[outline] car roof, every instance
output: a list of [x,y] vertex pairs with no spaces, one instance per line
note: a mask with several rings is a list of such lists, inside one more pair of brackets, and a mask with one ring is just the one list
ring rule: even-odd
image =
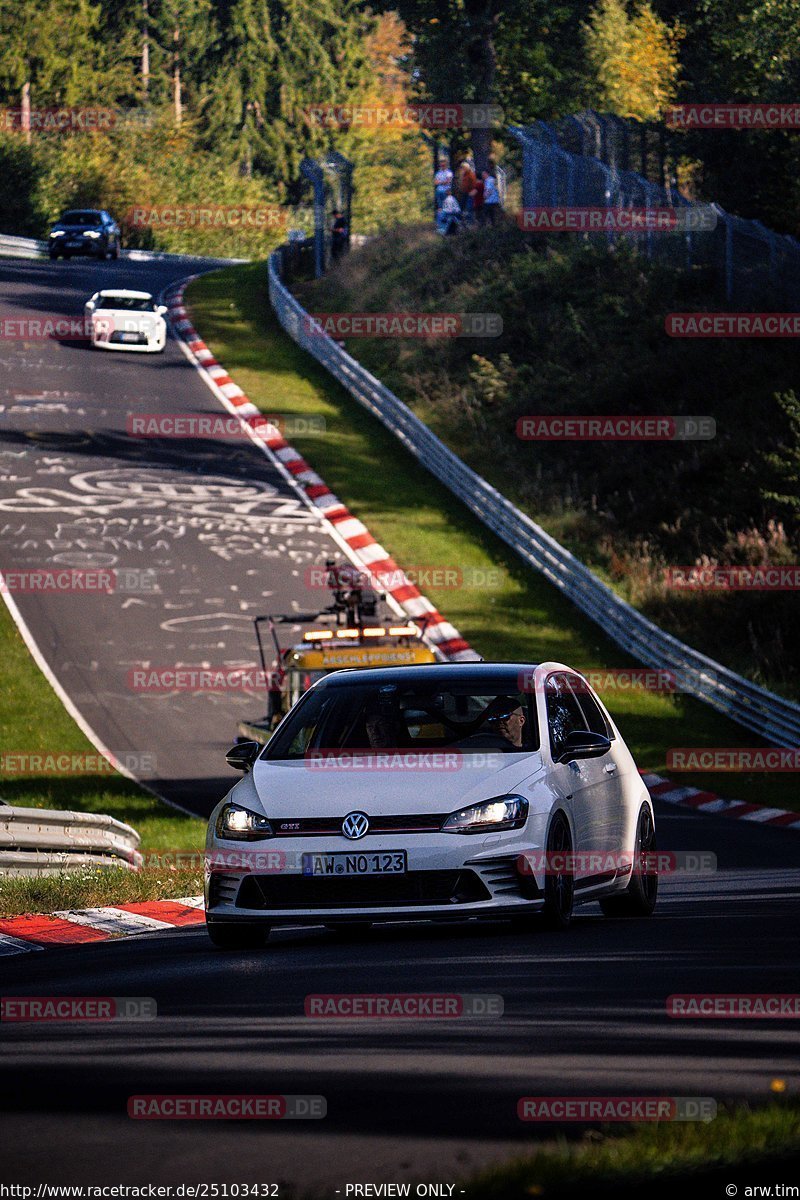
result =
[[96,293],[103,297],[111,297],[141,299],[153,299],[152,294],[147,292],[122,289],[106,289]]
[[347,669],[335,671],[325,676],[314,685],[315,689],[333,687],[347,687],[352,684],[378,686],[385,684],[405,685],[428,684],[445,685],[456,682],[479,686],[483,682],[496,681],[513,692],[519,691],[518,681],[521,673],[534,671],[541,664],[497,662],[464,662],[460,663],[443,663],[363,669]]

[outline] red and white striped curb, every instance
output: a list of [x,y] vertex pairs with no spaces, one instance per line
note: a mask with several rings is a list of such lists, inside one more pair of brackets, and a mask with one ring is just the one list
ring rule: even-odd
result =
[[321,514],[365,571],[387,576],[398,581],[397,585],[386,589],[409,617],[424,623],[424,637],[443,659],[450,661],[476,661],[479,657],[457,630],[407,578],[389,554],[329,488],[324,481],[283,437],[277,427],[269,423],[253,427],[246,419],[262,415],[259,410],[231,378],[193,327],[183,300],[183,292],[190,280],[185,280],[166,297],[172,327],[188,349],[191,358],[214,393],[230,412],[240,417],[253,438],[283,473]]
[[[0,919],[0,957],[42,949],[46,946],[98,942],[160,930],[204,924],[203,898],[199,896],[79,910],[65,910],[50,915],[32,914]],[[800,830],[800,813],[723,798],[711,792],[687,786],[680,786],[659,774],[643,772],[642,778],[653,798],[702,813],[737,818],[765,825]]]
[[40,950],[47,946],[97,942],[174,928],[204,924],[203,896],[135,903],[81,910],[67,910],[50,914],[29,914],[0,919],[0,956]]
[[674,781],[654,773],[643,773],[643,780],[653,798],[672,804],[689,808],[705,814],[726,816],[754,822],[760,824],[795,829],[800,832],[800,813],[741,801],[722,798],[714,793],[687,786],[676,785]]

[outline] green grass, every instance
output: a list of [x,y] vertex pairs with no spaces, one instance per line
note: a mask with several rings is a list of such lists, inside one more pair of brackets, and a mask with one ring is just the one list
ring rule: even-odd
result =
[[[141,836],[144,855],[161,851],[203,849],[204,822],[173,809],[121,775],[14,776],[0,773],[0,797],[10,805],[104,813],[133,826]],[[97,753],[92,745],[76,725],[32,659],[5,605],[0,603],[0,744],[4,752]],[[0,916],[29,912],[50,912],[57,909],[197,894],[202,888],[202,870],[147,869],[139,873],[114,868],[64,873],[56,877],[0,879]]]
[[[488,584],[449,590],[425,588],[427,595],[486,659],[531,662],[554,659],[582,669],[636,666],[539,574],[526,567],[419,464],[317,364],[281,331],[268,303],[266,264],[252,264],[206,275],[189,286],[187,296],[197,330],[254,403],[264,412],[323,417],[325,431],[291,441],[402,567],[434,565],[486,571]],[[692,698],[639,691],[603,695],[642,768],[664,771],[667,749],[684,746],[750,746],[758,740]],[[800,806],[794,782],[789,775],[742,774],[735,776],[684,773],[681,781],[738,798],[796,809]]]
[[[723,1196],[725,1183],[742,1181],[735,1171],[763,1164],[763,1181],[775,1177],[769,1163],[796,1154],[800,1140],[800,1106],[796,1103],[775,1102],[753,1112],[744,1107],[721,1113],[709,1123],[665,1123],[615,1129],[607,1126],[576,1143],[563,1141],[555,1147],[548,1144],[529,1156],[485,1172],[469,1181],[469,1195],[475,1200],[511,1200],[516,1197],[570,1195],[590,1196],[594,1189],[608,1188],[626,1195],[648,1194],[648,1185],[693,1180],[706,1185],[705,1194]],[[715,1172],[729,1170],[729,1178],[718,1181]]]

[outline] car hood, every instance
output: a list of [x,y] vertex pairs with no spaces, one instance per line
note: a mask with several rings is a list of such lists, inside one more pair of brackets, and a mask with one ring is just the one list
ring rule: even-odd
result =
[[114,328],[121,329],[137,329],[148,328],[164,320],[163,316],[155,312],[138,312],[125,309],[104,308],[93,310],[92,319],[100,322],[104,320],[113,324]]
[[287,762],[257,761],[253,770],[236,787],[230,798],[248,807],[258,806],[268,818],[319,817],[343,816],[353,809],[361,809],[370,814],[445,814],[467,805],[511,792],[531,776],[544,770],[540,753],[464,755],[452,766],[453,756],[441,756],[446,762],[442,765],[416,766],[390,767],[392,752],[383,752],[389,762],[382,767],[365,766],[356,758],[344,766],[339,758],[315,764],[306,760]]

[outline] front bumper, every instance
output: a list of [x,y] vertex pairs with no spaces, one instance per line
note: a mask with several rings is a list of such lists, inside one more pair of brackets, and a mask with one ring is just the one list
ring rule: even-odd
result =
[[[435,834],[422,846],[411,840],[386,835],[355,843],[342,838],[276,839],[253,843],[210,842],[208,846],[205,893],[208,922],[265,922],[271,925],[342,923],[364,921],[491,919],[534,911],[542,906],[543,895],[534,878],[519,871],[520,856],[534,849],[522,830],[488,836]],[[304,853],[379,853],[406,850],[408,869],[404,874],[317,877],[303,874],[300,864]]]
[[50,239],[49,240],[49,251],[74,256],[104,257],[108,251],[108,246],[100,239],[82,239],[73,243],[66,243],[64,238]]
[[99,336],[93,333],[92,338],[93,348],[106,350],[145,353],[159,353],[164,350],[166,342],[166,330],[161,333],[155,333],[145,342],[140,343],[122,342],[111,342],[108,337]]

